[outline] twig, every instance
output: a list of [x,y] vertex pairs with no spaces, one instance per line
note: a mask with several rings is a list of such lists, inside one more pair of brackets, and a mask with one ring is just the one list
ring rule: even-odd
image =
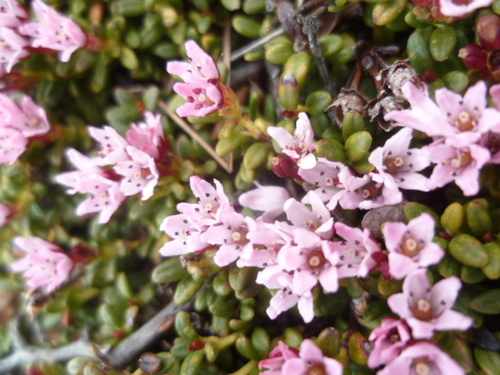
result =
[[261,46],[270,41],[276,37],[284,33],[285,32],[283,28],[279,27],[268,34],[258,39],[235,51],[231,55],[231,60],[232,62],[237,60],[243,56],[247,53]]
[[221,165],[229,174],[232,170],[225,160],[216,154],[215,150],[201,137],[189,126],[189,124],[172,111],[170,109],[166,103],[161,100],[158,105],[172,120],[184,130],[187,134],[201,145],[203,149],[205,149],[219,165]]
[[52,361],[59,362],[67,361],[78,356],[93,356],[91,349],[91,343],[85,338],[57,348],[42,348],[34,346],[25,345],[23,340],[18,330],[16,320],[11,327],[11,333],[14,344],[14,352],[0,360],[0,374],[5,374],[23,364]]
[[176,314],[180,311],[190,309],[190,304],[180,306],[172,301],[166,306],[156,315],[131,335],[124,340],[104,358],[117,369],[123,369],[139,357],[143,353],[157,340],[166,332],[171,329],[174,323]]

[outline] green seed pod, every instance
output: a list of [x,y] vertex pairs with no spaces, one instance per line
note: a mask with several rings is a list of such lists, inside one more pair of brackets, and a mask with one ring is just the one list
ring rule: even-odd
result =
[[180,375],[197,375],[201,369],[205,355],[205,350],[201,349],[196,351],[189,353],[182,363],[180,371]]
[[453,52],[455,48],[457,40],[457,36],[453,27],[446,25],[439,25],[432,33],[430,37],[429,50],[433,58],[437,61],[441,62],[447,60]]
[[486,350],[475,346],[474,351],[474,356],[479,366],[484,372],[487,375],[494,375],[498,374],[498,370],[500,367],[500,353],[495,351]]
[[312,115],[317,115],[322,114],[332,101],[331,95],[325,91],[315,91],[309,95],[306,99],[305,103],[308,112]]
[[477,268],[468,266],[462,263],[461,268],[460,276],[463,282],[469,284],[473,284],[477,283],[481,281],[485,278],[485,276],[481,269],[482,268]]
[[327,34],[319,37],[318,40],[324,56],[327,57],[332,56],[341,50],[343,43],[343,39],[340,35],[336,34]]
[[182,305],[192,300],[192,299],[201,288],[204,283],[204,278],[194,279],[190,273],[182,278],[176,288],[174,296],[174,300],[176,304]]
[[267,358],[268,354],[271,349],[271,338],[267,330],[261,327],[257,327],[252,333],[251,338],[252,345],[261,356],[263,358]]
[[243,11],[248,14],[255,14],[263,12],[266,10],[266,1],[264,0],[244,0],[243,5]]
[[243,159],[243,163],[247,169],[252,170],[256,169],[265,162],[268,158],[270,150],[271,150],[269,142],[258,142],[251,145],[246,151]]
[[449,244],[448,249],[451,255],[460,262],[471,267],[475,267],[480,268],[485,266],[488,262],[488,255],[480,242],[469,234],[459,234],[452,239]]
[[340,336],[340,332],[336,328],[332,327],[328,327],[323,329],[317,337],[315,341],[318,346],[322,351],[324,355],[332,358],[336,356],[340,353],[341,343]]
[[399,1],[401,0],[388,0],[388,1],[377,3],[374,8],[372,13],[373,19],[376,25],[380,26],[384,26],[395,20],[405,8],[407,4],[407,0]]
[[429,32],[432,32],[432,27],[425,29],[417,29],[412,33],[408,39],[407,46],[407,51],[411,66],[420,74],[423,74],[428,71],[433,71],[433,61],[432,56],[429,50],[429,41],[430,37]]
[[248,338],[244,336],[242,336],[236,341],[235,346],[238,352],[243,356],[248,359],[259,361],[263,359],[263,358],[257,351],[254,347],[251,340]]
[[250,38],[255,38],[259,37],[260,25],[258,21],[251,17],[242,14],[238,14],[232,17],[232,25],[235,31],[244,36]]
[[461,229],[464,223],[465,215],[465,211],[463,206],[459,202],[454,202],[447,207],[443,213],[440,220],[441,224],[447,232],[453,234],[457,234],[461,232]]
[[275,43],[265,48],[265,59],[273,64],[281,65],[285,64],[288,59],[294,54],[293,45],[288,39],[284,39],[283,43]]
[[300,91],[303,87],[309,74],[310,68],[310,55],[306,52],[301,52],[292,55],[287,61],[284,67],[279,86],[279,99],[284,108],[292,111],[296,109],[300,100]]
[[79,357],[75,357],[68,362],[66,366],[67,371],[70,375],[74,375],[81,374],[81,372],[84,368],[86,366],[90,363],[96,364],[96,360],[94,358],[86,356],[77,356]]
[[187,340],[194,341],[198,339],[199,335],[197,331],[193,328],[190,317],[188,313],[184,311],[181,311],[177,313],[175,320],[175,327],[176,331],[181,338]]
[[316,151],[319,157],[324,157],[331,161],[335,161],[345,163],[346,161],[346,156],[344,146],[339,142],[335,140],[331,139],[323,139],[316,142]]
[[351,161],[355,162],[360,160],[366,157],[368,153],[372,143],[372,138],[371,134],[366,131],[360,131],[362,132],[357,132],[348,137],[345,143],[345,149],[347,158]]
[[492,223],[490,215],[488,210],[489,208],[488,202],[483,198],[479,198],[471,201],[466,204],[465,208],[467,223],[469,227],[473,234],[477,236],[481,236],[486,233],[491,232],[492,228]]
[[488,255],[489,260],[486,266],[482,267],[482,270],[486,277],[490,279],[495,280],[500,278],[500,245],[495,242],[491,242],[483,245],[483,247]]
[[302,334],[297,330],[293,328],[289,327],[287,329],[286,327],[284,334],[284,338],[283,340],[287,345],[298,349],[300,346],[303,340],[304,339]]
[[425,205],[422,204],[417,202],[411,202],[407,204],[406,204],[403,209],[405,218],[407,222],[408,222],[413,219],[420,216],[423,213],[427,213],[431,215],[437,224],[438,222],[439,224],[439,216],[431,209]]
[[443,259],[439,262],[437,268],[440,275],[446,278],[449,277],[454,276],[458,276],[460,275],[461,267],[462,264],[450,255],[447,253]]
[[367,307],[363,313],[363,319],[368,322],[371,322],[379,318],[389,310],[386,301],[381,299],[377,299],[370,302]]
[[470,302],[470,307],[475,311],[484,314],[492,315],[496,314],[500,314],[500,289],[491,289],[487,291],[480,294],[474,298]]
[[221,4],[227,9],[230,11],[234,11],[240,8],[241,6],[241,0],[221,0]]
[[173,257],[164,261],[154,268],[152,274],[152,280],[157,283],[167,283],[179,281],[182,278],[187,275],[187,271],[182,265],[179,257]]
[[351,360],[358,365],[362,366],[366,366],[368,359],[368,354],[365,348],[365,343],[366,345],[367,340],[361,333],[357,332],[349,337],[348,343],[349,355]]

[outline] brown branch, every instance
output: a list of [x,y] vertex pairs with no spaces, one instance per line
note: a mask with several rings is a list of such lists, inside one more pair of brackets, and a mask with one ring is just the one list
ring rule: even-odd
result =
[[230,167],[226,161],[218,155],[212,147],[190,127],[188,123],[171,110],[165,102],[161,101],[157,104],[172,120],[184,130],[187,134],[201,145],[203,149],[205,149],[216,162],[220,165],[229,173],[233,172]]

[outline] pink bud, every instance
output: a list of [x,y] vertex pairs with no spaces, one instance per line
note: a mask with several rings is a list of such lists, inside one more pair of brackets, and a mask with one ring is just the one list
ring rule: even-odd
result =
[[477,32],[479,40],[484,49],[488,51],[495,51],[500,50],[500,17],[494,14],[485,14],[487,15],[480,16],[477,25]]

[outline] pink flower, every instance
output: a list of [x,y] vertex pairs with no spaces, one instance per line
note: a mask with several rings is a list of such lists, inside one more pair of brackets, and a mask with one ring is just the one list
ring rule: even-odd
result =
[[189,83],[184,83],[178,82],[173,86],[174,91],[188,101],[176,110],[177,114],[181,117],[196,116],[202,117],[214,113],[222,107],[223,101],[223,94],[219,87],[208,82],[198,79],[194,79]]
[[473,322],[471,318],[451,309],[458,295],[458,292],[461,287],[461,282],[459,278],[455,277],[446,278],[438,282],[432,287],[426,273],[426,269],[418,269],[406,277],[403,286],[403,293],[395,294],[389,297],[387,302],[392,311],[404,319],[412,329],[412,334],[415,339],[427,339],[433,336],[434,331],[455,330],[466,330],[471,326]]
[[201,236],[201,241],[220,246],[214,257],[214,261],[218,266],[223,267],[235,261],[241,256],[249,257],[253,251],[253,246],[246,236],[253,221],[250,217],[246,217],[236,212],[232,206],[225,204],[219,208],[218,215],[220,222],[210,226],[207,229]]
[[264,371],[260,374],[271,375],[310,375],[314,374],[335,375],[339,375],[343,374],[343,369],[341,364],[333,358],[325,357],[319,347],[310,339],[306,339],[301,344],[300,352],[294,348],[289,347],[281,341],[278,344],[270,353],[270,358],[259,362],[259,369]]
[[67,172],[56,175],[55,180],[59,183],[70,187],[67,194],[74,194],[78,193],[89,194],[91,195],[77,207],[76,214],[80,216],[90,213],[100,212],[99,223],[104,223],[108,222],[111,216],[125,199],[124,195],[120,190],[120,184],[113,178],[118,178],[112,170],[105,170],[95,166],[92,160],[84,155],[73,149],[68,149],[67,156],[70,160],[78,169],[77,171]]
[[46,134],[50,129],[50,125],[45,110],[41,107],[35,104],[30,96],[23,96],[21,100],[21,106],[19,106],[8,96],[0,93],[0,117],[1,115],[0,125],[17,129],[26,137],[31,137]]
[[238,200],[241,205],[257,211],[263,211],[262,219],[265,221],[269,221],[273,220],[278,216],[283,213],[283,206],[290,196],[288,192],[285,188],[278,186],[264,186],[257,184],[257,189],[251,190],[239,196]]
[[323,239],[328,240],[333,236],[333,219],[329,210],[325,206],[320,197],[314,192],[314,191],[310,192],[304,197],[302,202],[298,202],[293,198],[288,199],[285,203],[283,208],[287,215],[287,219],[291,222],[293,227],[299,227],[306,228],[312,231]]
[[192,40],[185,41],[186,52],[189,62],[181,61],[169,61],[166,68],[168,73],[179,76],[185,83],[190,83],[194,80],[201,80],[214,85],[218,85],[220,81],[220,73],[218,68],[214,59],[201,48],[200,48],[196,42]]
[[193,226],[186,214],[179,214],[175,215],[172,215],[164,219],[159,228],[172,238],[172,240],[164,244],[159,251],[162,256],[172,256],[185,255],[190,253],[203,251],[212,245],[206,242],[200,240],[201,233],[198,227]]
[[282,152],[287,155],[296,162],[299,167],[305,169],[312,169],[316,164],[316,156],[312,153],[316,150],[316,146],[314,142],[314,132],[309,119],[306,114],[306,113],[302,112],[297,116],[299,117],[296,123],[296,127],[293,137],[285,128],[279,127],[268,127],[267,132],[278,144],[282,148]]
[[126,136],[130,145],[148,154],[156,160],[160,159],[163,155],[161,154],[165,151],[166,143],[163,128],[161,121],[161,115],[155,115],[150,112],[145,112],[144,116],[145,118],[145,122],[141,122],[137,124],[133,123],[132,125],[132,129],[127,131]]
[[383,147],[380,147],[372,151],[368,161],[376,167],[379,174],[383,179],[385,185],[393,189],[400,188],[414,190],[429,191],[426,186],[427,178],[417,173],[427,167],[430,163],[427,150],[423,149],[409,149],[409,145],[412,138],[412,130],[409,128],[404,128],[387,140]]
[[166,68],[168,73],[178,75],[185,83],[176,83],[172,89],[188,101],[177,109],[177,114],[182,117],[193,116],[205,116],[215,112],[222,108],[224,96],[220,82],[220,74],[215,61],[192,40],[188,40],[185,44],[189,62],[177,61],[169,61]]
[[[317,161],[315,167],[308,169],[300,168],[298,172],[299,176],[303,178],[306,184],[306,188],[313,190],[316,194],[320,196],[323,202],[328,202],[337,193],[343,190],[343,186],[340,182],[338,177],[341,170],[349,168],[339,162],[333,162],[321,157]],[[336,204],[336,200],[333,204],[328,203],[328,209],[334,209]]]
[[99,158],[93,159],[96,165],[104,166],[107,165],[113,165],[119,162],[129,160],[129,157],[125,150],[129,143],[111,127],[107,126],[100,128],[89,126],[88,131],[91,137],[99,143],[101,147],[99,151]]
[[27,39],[20,35],[14,30],[5,26],[0,26],[0,77],[7,73],[10,73],[15,64],[30,54],[25,48],[30,44]]
[[260,374],[273,375],[282,375],[282,365],[288,360],[292,358],[299,358],[299,351],[286,345],[283,341],[279,341],[278,345],[271,351],[269,355],[269,359],[266,359],[259,362],[259,369],[264,371]]
[[390,112],[383,118],[387,121],[391,120],[396,121],[397,125],[410,127],[423,132],[432,137],[446,137],[445,142],[456,147],[463,147],[477,142],[482,135],[494,127],[500,124],[500,112],[492,108],[486,108],[486,84],[482,81],[469,88],[463,98],[458,94],[446,88],[438,89],[435,94],[437,105],[428,97],[427,93],[421,90],[409,81],[402,88],[405,97],[410,103],[411,109]]
[[450,374],[457,375],[465,375],[464,369],[460,366],[445,353],[440,350],[436,345],[428,342],[419,342],[408,347],[397,357],[383,369],[377,372],[378,375],[415,375],[419,374],[446,375]]
[[396,204],[402,202],[402,195],[398,188],[385,185],[384,177],[376,173],[370,173],[361,177],[355,176],[348,167],[339,172],[339,181],[345,188],[334,195],[327,205],[328,209],[333,209],[338,204],[344,209],[354,209],[358,208],[367,210],[388,205]]
[[126,149],[128,155],[130,156],[131,160],[118,162],[114,168],[117,173],[124,177],[120,183],[120,191],[126,196],[136,195],[141,192],[142,200],[147,200],[154,194],[154,188],[158,182],[159,176],[154,159],[148,154],[139,150],[132,146],[128,146]]
[[477,194],[479,190],[479,173],[483,166],[490,161],[490,153],[486,148],[473,144],[468,147],[458,148],[445,144],[437,144],[435,143],[428,146],[429,153],[431,162],[436,163],[428,182],[428,185],[431,190],[441,187],[453,181],[461,188],[465,196],[471,196]]
[[22,19],[28,18],[28,15],[24,7],[19,4],[17,0],[0,0],[0,27],[5,27],[14,28],[20,25]]
[[406,225],[401,222],[388,222],[383,225],[383,232],[388,253],[389,271],[391,276],[397,279],[402,279],[412,272],[419,268],[424,268],[438,263],[444,255],[444,250],[438,245],[432,241],[434,236],[435,222],[433,217],[426,213],[412,220]]
[[37,237],[14,237],[13,244],[15,248],[25,253],[23,258],[11,264],[11,269],[15,272],[24,272],[24,276],[30,289],[42,288],[47,294],[66,281],[73,267],[73,263],[70,258],[63,253],[59,247],[51,243],[45,241]]
[[23,154],[27,147],[28,142],[26,137],[22,133],[17,130],[13,128],[4,127],[0,127],[0,164],[5,163],[11,165],[16,162],[20,155]]
[[12,211],[11,213],[11,208],[7,205],[5,204],[0,202],[0,228],[5,226],[8,224]]
[[42,47],[60,51],[60,59],[64,62],[68,62],[73,52],[85,46],[87,41],[86,35],[78,25],[68,18],[60,14],[40,0],[33,0],[32,5],[38,19],[36,22],[28,22],[20,26],[19,30],[22,34],[27,35],[33,38],[32,43],[33,47]]
[[492,100],[497,109],[500,110],[500,84],[497,84],[490,87],[490,89],[489,93],[490,93]]
[[494,0],[475,0],[468,2],[463,3],[463,2],[455,0],[439,0],[440,11],[444,16],[455,17],[462,17],[466,16],[470,13],[477,9],[490,6]]
[[330,247],[337,252],[339,256],[338,267],[338,278],[355,277],[366,277],[377,265],[374,255],[381,252],[380,245],[372,237],[368,229],[362,230],[358,228],[350,227],[338,221],[335,225],[336,234],[345,240],[341,241],[335,241],[331,242]]
[[370,354],[368,360],[368,366],[371,368],[375,368],[387,364],[399,356],[401,352],[409,343],[412,338],[411,333],[409,328],[404,320],[399,320],[389,317],[383,319],[380,327],[375,328],[370,334],[369,339],[373,344],[373,349]]

